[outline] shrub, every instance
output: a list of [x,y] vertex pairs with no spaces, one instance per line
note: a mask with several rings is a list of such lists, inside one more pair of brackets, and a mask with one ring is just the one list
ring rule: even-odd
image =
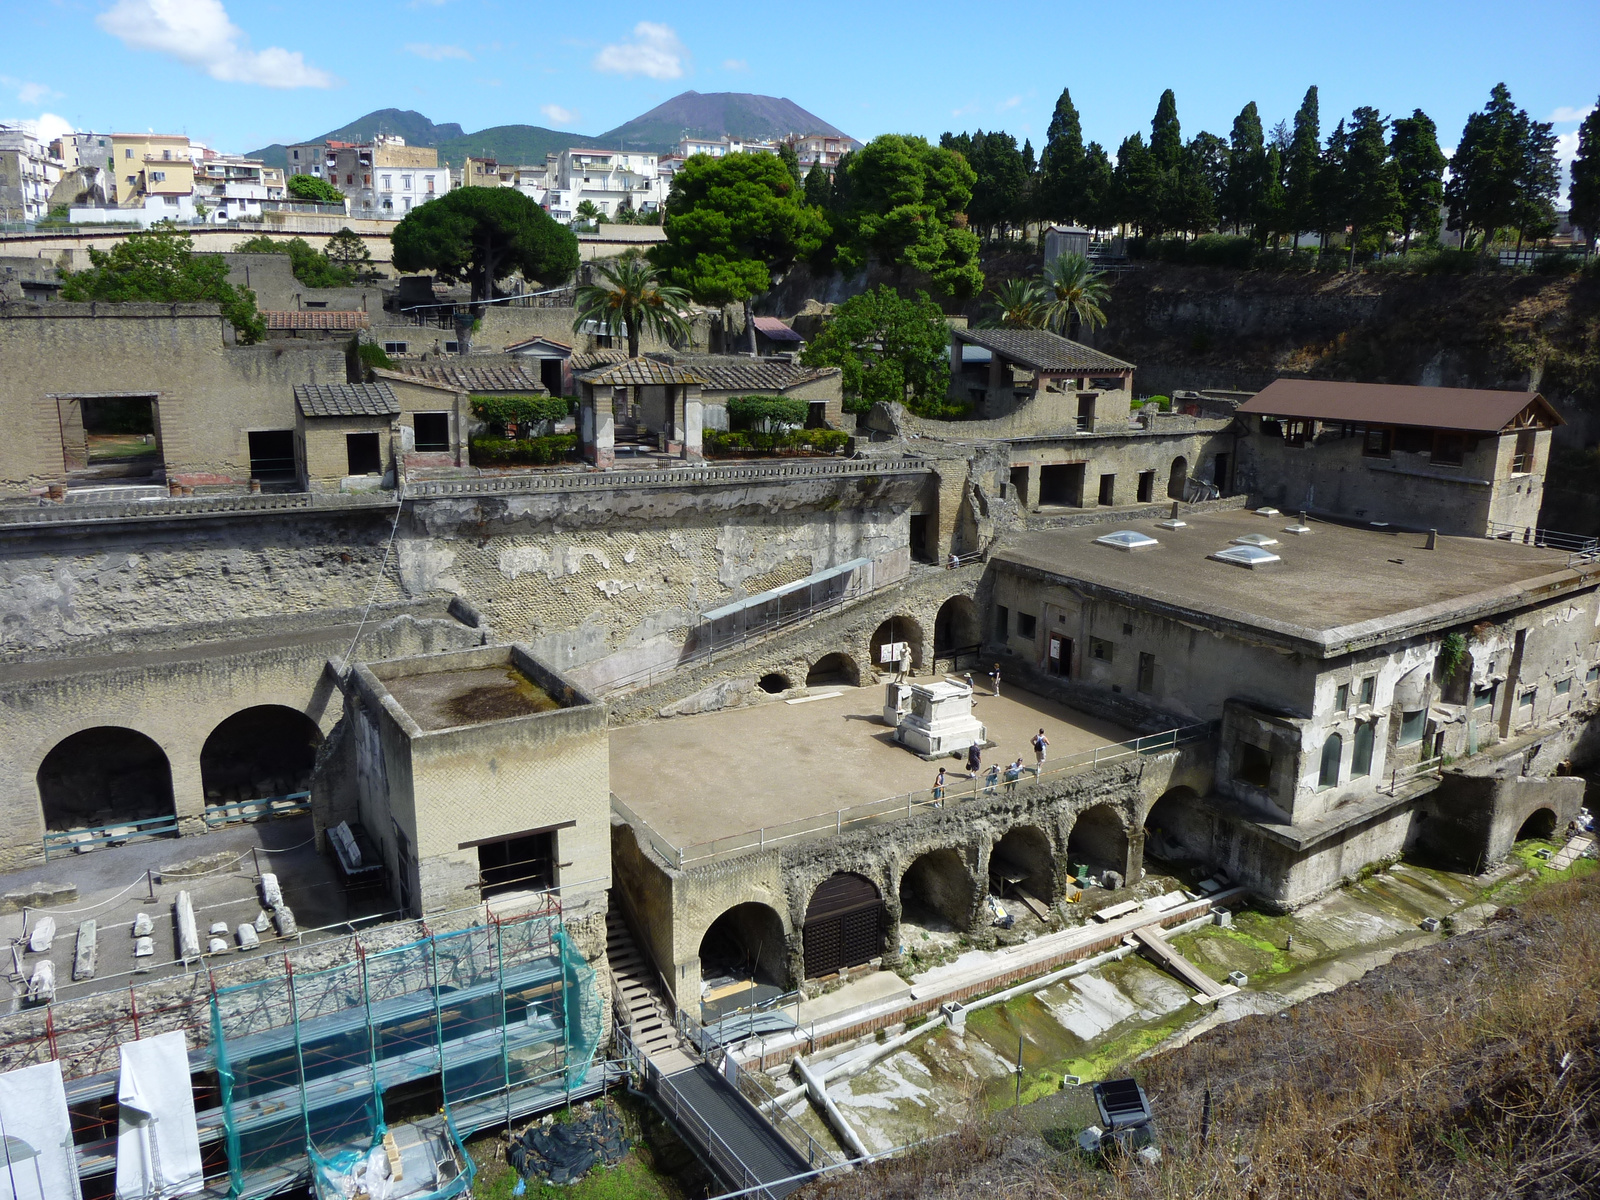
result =
[[564,434],[522,439],[487,436],[472,437],[469,443],[471,459],[475,465],[544,465],[570,458],[579,445],[575,434]]
[[394,363],[379,344],[371,342],[362,342],[358,344],[357,355],[364,367],[368,369],[394,369]]
[[847,447],[851,436],[843,431],[827,429],[810,429],[773,432],[757,430],[707,431],[703,436],[703,448],[709,454],[732,454],[752,452],[769,452],[781,449],[805,447],[822,454],[838,453]]
[[343,205],[345,198],[339,190],[329,183],[317,177],[299,174],[289,176],[285,189],[294,198],[317,202]]
[[1535,259],[1532,269],[1533,273],[1543,275],[1562,275],[1577,274],[1584,266],[1582,254],[1561,253],[1541,255]]
[[807,419],[809,406],[807,400],[761,395],[729,397],[726,403],[730,426],[737,429],[771,429],[775,426],[801,427]]
[[501,396],[473,395],[471,399],[471,410],[474,416],[488,424],[496,436],[504,438],[510,425],[515,425],[519,432],[532,425],[560,420],[569,415],[570,409],[568,398],[537,395],[513,395]]
[[1149,397],[1145,402],[1146,406],[1152,405],[1156,405],[1161,411],[1166,412],[1171,410],[1171,401],[1170,397],[1163,395]]

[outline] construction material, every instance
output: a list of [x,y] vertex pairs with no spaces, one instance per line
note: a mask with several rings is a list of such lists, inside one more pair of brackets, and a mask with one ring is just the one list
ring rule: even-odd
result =
[[201,1189],[204,1180],[189,1065],[187,1038],[180,1030],[122,1044],[118,1093],[120,1119],[117,1143],[116,1191],[117,1197],[181,1196]]
[[237,938],[240,949],[244,950],[256,948],[261,942],[253,924],[246,922],[239,925],[237,929]]
[[53,917],[46,915],[39,918],[29,935],[28,944],[29,951],[33,953],[42,953],[48,951],[51,947],[56,929],[56,923]]
[[1013,887],[1014,893],[1036,918],[1042,921],[1049,921],[1049,909],[1019,884]]
[[174,906],[175,926],[177,935],[179,957],[185,961],[200,957],[198,933],[192,899],[188,891],[179,891]]
[[284,903],[282,892],[276,874],[269,872],[261,874],[259,882],[262,903],[264,907],[270,910],[276,908]]
[[153,932],[153,921],[147,913],[137,912],[133,922],[131,933],[136,938],[149,937]]
[[53,1002],[56,993],[55,966],[50,960],[46,959],[36,963],[29,979],[27,997],[30,1003],[43,1004]]
[[1161,966],[1196,990],[1195,1002],[1208,1005],[1237,990],[1237,986],[1219,984],[1190,962],[1169,944],[1158,929],[1142,928],[1132,932],[1132,936],[1141,948]]
[[4,1132],[4,1169],[0,1173],[0,1194],[20,1200],[79,1200],[81,1189],[60,1061],[54,1060],[0,1074],[0,1127]]

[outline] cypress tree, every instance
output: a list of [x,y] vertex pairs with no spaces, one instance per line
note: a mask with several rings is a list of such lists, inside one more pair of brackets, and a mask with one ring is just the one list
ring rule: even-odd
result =
[[828,209],[831,198],[832,186],[828,173],[819,160],[813,164],[805,179],[804,190],[804,202],[807,206],[822,209]]
[[1148,149],[1154,164],[1159,171],[1174,171],[1180,164],[1183,152],[1180,124],[1177,116],[1175,96],[1171,89],[1166,89],[1161,95],[1151,127],[1151,137]]
[[1084,162],[1084,152],[1079,115],[1067,89],[1063,90],[1056,103],[1040,158],[1041,188],[1040,215],[1047,220],[1078,220],[1083,216],[1079,200]]
[[1301,232],[1320,228],[1321,220],[1318,212],[1316,176],[1320,165],[1320,123],[1318,109],[1318,89],[1314,84],[1308,90],[1293,122],[1293,129],[1285,163],[1285,203],[1288,228],[1293,238],[1291,249],[1296,248]]
[[1265,188],[1264,171],[1266,163],[1263,132],[1256,104],[1252,101],[1246,105],[1233,123],[1227,162],[1227,172],[1220,213],[1223,220],[1233,225],[1237,234],[1241,225],[1252,221]]
[[1443,199],[1443,171],[1447,161],[1438,144],[1436,125],[1422,110],[1416,109],[1410,118],[1398,118],[1393,122],[1390,150],[1394,163],[1399,199],[1399,226],[1407,249],[1414,233],[1427,243],[1436,239],[1440,224],[1440,209]]
[[1596,104],[1578,130],[1578,149],[1571,167],[1571,183],[1568,196],[1571,222],[1583,231],[1586,241],[1586,258],[1593,252],[1600,235],[1600,104]]
[[1352,114],[1345,171],[1348,219],[1350,223],[1348,269],[1352,269],[1357,242],[1364,236],[1377,235],[1381,252],[1383,237],[1399,224],[1401,203],[1393,167],[1390,163],[1385,135],[1387,123],[1373,107],[1358,107]]

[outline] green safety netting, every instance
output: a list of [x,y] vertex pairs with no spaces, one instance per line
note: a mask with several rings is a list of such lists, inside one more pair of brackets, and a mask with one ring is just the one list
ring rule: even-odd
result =
[[292,1168],[309,1154],[320,1196],[342,1196],[341,1183],[384,1139],[384,1091],[437,1079],[445,1121],[431,1132],[443,1154],[452,1147],[467,1173],[439,1181],[439,1189],[410,1196],[457,1196],[470,1182],[470,1165],[456,1137],[454,1117],[466,1106],[486,1110],[534,1107],[544,1091],[551,1106],[586,1076],[603,1031],[594,971],[573,947],[556,914],[543,914],[430,936],[392,949],[365,952],[353,942],[346,960],[323,970],[286,972],[280,978],[216,989],[212,998],[213,1055],[219,1078],[232,1196],[244,1194],[250,1175]]

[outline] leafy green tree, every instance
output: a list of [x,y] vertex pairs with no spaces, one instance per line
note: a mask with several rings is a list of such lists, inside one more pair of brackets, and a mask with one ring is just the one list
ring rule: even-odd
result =
[[1569,190],[1570,218],[1573,224],[1582,230],[1586,239],[1586,257],[1593,252],[1600,237],[1600,103],[1596,104],[1579,128],[1577,153],[1571,166],[1571,184]]
[[1516,107],[1505,84],[1496,84],[1484,109],[1469,116],[1450,164],[1450,179],[1444,188],[1450,229],[1460,231],[1464,240],[1475,230],[1483,232],[1482,249],[1486,254],[1498,229],[1516,228],[1520,238],[1547,220],[1559,179],[1554,150],[1555,141],[1549,123],[1533,122],[1526,112]]
[[1354,110],[1349,131],[1345,176],[1350,229],[1347,267],[1353,269],[1358,242],[1375,239],[1380,253],[1389,233],[1400,226],[1401,200],[1394,167],[1390,161],[1386,136],[1388,124],[1375,108],[1364,106]]
[[1090,142],[1085,152],[1078,218],[1094,230],[1108,229],[1116,224],[1114,168],[1104,148],[1097,142]]
[[798,194],[803,185],[802,176],[797,153],[792,145],[786,142],[780,144],[778,151],[778,158],[788,170]]
[[1222,221],[1233,226],[1235,233],[1240,232],[1242,227],[1253,223],[1266,188],[1266,153],[1263,131],[1256,104],[1252,101],[1248,103],[1234,121],[1229,144],[1226,181],[1223,188],[1219,214]]
[[155,302],[216,302],[243,343],[259,342],[265,335],[265,326],[257,312],[253,291],[228,283],[228,265],[220,255],[195,255],[191,238],[166,222],[133,233],[106,252],[90,248],[90,268],[66,275],[61,292],[62,301]]
[[1064,88],[1056,103],[1040,158],[1040,215],[1044,220],[1074,222],[1086,219],[1084,204],[1086,158],[1079,115],[1071,99],[1069,90]]
[[959,223],[971,199],[976,173],[958,153],[932,145],[919,136],[890,134],[880,136],[841,162],[835,173],[834,204],[841,236],[837,260],[846,271],[858,270],[869,261],[917,271],[929,276],[938,292],[960,299],[974,295],[983,285],[976,235]]
[[596,263],[594,269],[595,281],[576,288],[574,332],[590,321],[596,321],[613,336],[625,336],[630,359],[639,357],[641,333],[648,332],[664,340],[686,336],[689,331],[687,311],[692,301],[687,290],[663,283],[653,265],[637,254],[631,254],[609,263]]
[[722,157],[693,156],[674,178],[666,206],[666,242],[651,251],[651,259],[675,286],[686,289],[698,302],[719,306],[742,301],[751,354],[756,350],[751,297],[771,288],[774,274],[784,271],[798,258],[815,254],[829,230],[822,212],[799,203],[799,187],[785,165],[775,156],[755,154]]
[[882,285],[842,302],[801,354],[801,362],[811,366],[838,366],[842,371],[846,410],[864,413],[878,400],[906,404],[915,412],[930,416],[942,408],[949,381],[949,327],[938,304],[922,291],[913,299],[902,298],[892,288]]
[[286,189],[290,196],[299,199],[323,203],[344,204],[345,197],[336,187],[321,178],[309,175],[297,174],[289,176],[286,185]]
[[1433,242],[1437,237],[1440,224],[1440,210],[1443,200],[1443,174],[1447,161],[1438,144],[1436,125],[1421,109],[1415,109],[1411,117],[1393,120],[1389,150],[1393,161],[1399,198],[1398,227],[1403,236],[1403,248],[1408,249],[1414,234],[1426,242]]
[[1284,178],[1283,149],[1274,143],[1267,148],[1263,185],[1263,190],[1251,219],[1256,232],[1258,244],[1265,246],[1268,237],[1276,238],[1278,234],[1286,231],[1287,210]]
[[973,135],[968,160],[976,176],[967,210],[970,221],[989,236],[1004,236],[1012,226],[1022,224],[1026,217],[1028,173],[1014,137],[998,130],[986,134],[980,130]]
[[1030,329],[1041,328],[1045,322],[1045,296],[1040,284],[1032,280],[1012,278],[1003,281],[990,291],[992,302],[989,307],[989,313],[982,323],[985,328]]
[[573,232],[554,221],[535,201],[513,188],[458,188],[409,212],[391,234],[394,267],[400,272],[433,271],[447,281],[470,280],[474,302],[492,298],[497,281],[517,271],[527,280],[556,285],[573,276],[579,261],[577,240]]
[[1519,250],[1524,240],[1541,240],[1553,236],[1557,223],[1553,204],[1559,192],[1560,168],[1556,153],[1557,141],[1551,123],[1533,121],[1524,115],[1521,124],[1521,148],[1522,168],[1518,175],[1518,193],[1513,224],[1517,230]]
[[1294,118],[1292,135],[1284,162],[1284,202],[1287,229],[1291,234],[1291,249],[1297,248],[1300,235],[1304,232],[1320,228],[1317,175],[1321,162],[1320,123],[1318,105],[1318,88],[1313,85],[1308,90]]
[[1347,177],[1348,137],[1342,118],[1330,134],[1319,160],[1316,175],[1315,201],[1316,226],[1321,238],[1321,249],[1327,249],[1332,234],[1347,227],[1349,223],[1349,182]]
[[1212,228],[1216,220],[1216,194],[1211,181],[1211,166],[1206,160],[1220,139],[1214,135],[1204,133],[1186,145],[1177,168],[1162,174],[1160,199],[1161,225],[1195,236]]
[[1183,150],[1183,145],[1174,92],[1167,88],[1160,96],[1156,113],[1152,120],[1149,150],[1155,166],[1162,171],[1172,171],[1179,167]]
[[1107,318],[1103,309],[1109,298],[1109,286],[1103,272],[1097,271],[1084,255],[1066,254],[1057,258],[1044,273],[1041,282],[1045,298],[1044,309],[1044,324],[1062,336],[1069,337],[1082,326],[1092,330],[1105,326]]
[[345,287],[354,283],[354,273],[346,267],[333,263],[325,252],[316,251],[303,239],[278,240],[263,234],[250,239],[235,247],[235,253],[263,253],[284,254],[290,258],[292,273],[299,282],[310,288]]
[[1136,133],[1124,139],[1118,151],[1114,177],[1114,197],[1112,208],[1116,221],[1134,226],[1142,234],[1148,236],[1159,232],[1158,213],[1162,176],[1140,134]]
[[355,279],[365,281],[373,278],[372,256],[363,238],[347,227],[343,227],[330,237],[323,252],[328,261],[348,273]]
[[825,210],[830,207],[832,188],[832,182],[823,164],[815,161],[806,176],[804,187],[804,203],[809,207]]

